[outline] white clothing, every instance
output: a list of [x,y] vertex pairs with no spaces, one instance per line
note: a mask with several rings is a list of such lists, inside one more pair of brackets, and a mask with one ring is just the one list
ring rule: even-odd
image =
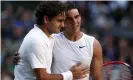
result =
[[34,26],[34,27],[25,37],[21,46],[19,50],[21,60],[20,58],[20,60],[19,64],[15,66],[15,72],[14,70],[15,76],[15,80],[36,80],[36,77],[33,71],[33,69],[38,68],[46,68],[46,71],[49,73],[51,73],[51,69],[52,57],[52,52],[54,43],[54,39],[52,38],[48,38],[44,32],[39,28],[35,25]]
[[[53,56],[52,71],[53,74],[58,74],[66,71],[70,69],[71,67],[79,62],[82,62],[88,65],[89,66],[90,66],[93,55],[93,45],[94,37],[90,36],[87,35],[83,33],[83,36],[78,40],[74,42],[69,40],[64,36],[63,32],[60,33],[51,35],[55,38],[55,44],[53,50]],[[88,73],[88,77],[87,77],[83,79],[80,80],[89,80],[89,75]]]

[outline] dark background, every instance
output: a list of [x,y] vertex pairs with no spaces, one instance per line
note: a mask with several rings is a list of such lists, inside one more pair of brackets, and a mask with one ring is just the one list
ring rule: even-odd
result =
[[[95,38],[99,40],[102,46],[103,50],[103,54],[104,62],[117,60],[121,61],[125,61],[133,67],[133,2],[129,1],[75,1],[79,6],[81,10],[82,14],[82,29],[85,33],[89,35],[93,35]],[[2,73],[1,74],[2,80],[13,80],[14,76],[13,72],[14,70],[14,66],[12,62],[12,57],[15,51],[17,51],[25,35],[33,26],[35,22],[35,19],[34,14],[36,6],[41,2],[39,1],[1,1],[1,69]]]

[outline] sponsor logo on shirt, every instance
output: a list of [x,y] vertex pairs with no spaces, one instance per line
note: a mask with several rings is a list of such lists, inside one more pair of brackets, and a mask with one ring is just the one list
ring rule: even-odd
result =
[[83,48],[87,46],[85,46],[79,46],[79,48]]

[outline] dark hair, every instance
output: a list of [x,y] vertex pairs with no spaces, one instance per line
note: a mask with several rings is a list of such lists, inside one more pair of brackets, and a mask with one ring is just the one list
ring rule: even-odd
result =
[[79,9],[78,10],[81,15],[81,12],[78,5],[77,6],[76,2],[72,1],[69,1],[65,4],[67,4],[67,10],[75,9]]
[[65,3],[64,3],[57,1],[45,1],[41,2],[41,3],[36,9],[36,14],[35,12],[36,20],[36,24],[41,25],[44,23],[44,17],[45,15],[48,16],[49,21],[50,20],[59,14],[65,11],[66,11],[67,8],[66,7]]

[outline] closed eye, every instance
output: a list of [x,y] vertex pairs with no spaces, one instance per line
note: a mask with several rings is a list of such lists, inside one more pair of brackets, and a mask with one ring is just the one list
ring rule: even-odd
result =
[[67,16],[66,20],[72,20],[72,18],[68,17]]
[[80,15],[76,15],[75,18],[79,18]]
[[64,20],[62,19],[58,19],[59,22],[64,22]]

